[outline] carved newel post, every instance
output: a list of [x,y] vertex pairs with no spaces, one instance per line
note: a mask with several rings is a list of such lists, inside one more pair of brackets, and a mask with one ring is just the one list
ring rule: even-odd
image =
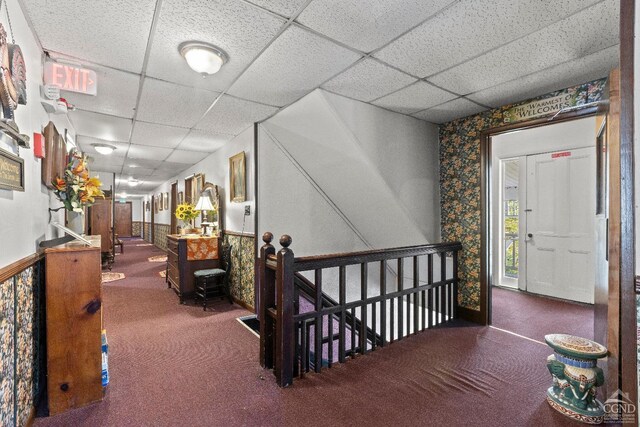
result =
[[264,368],[272,369],[274,365],[274,335],[273,337],[275,323],[273,317],[269,316],[267,310],[271,308],[275,307],[275,293],[276,285],[275,270],[267,267],[267,257],[275,255],[275,248],[270,244],[273,239],[273,234],[269,232],[265,232],[262,239],[265,244],[260,248],[260,256],[258,278],[258,316],[260,327],[260,363]]
[[605,347],[593,341],[587,339],[565,334],[551,334],[544,337],[547,344],[554,349],[554,353],[547,358],[547,367],[553,378],[553,386],[547,390],[547,401],[554,409],[571,418],[590,424],[599,424],[603,422],[605,413],[602,405],[596,398],[597,387],[604,385],[604,373],[597,365],[597,360],[606,356],[608,352]]
[[279,241],[282,248],[277,254],[276,285],[277,310],[276,329],[276,352],[275,373],[278,384],[283,388],[292,384],[293,378],[295,350],[294,345],[294,327],[293,323],[294,309],[294,256],[293,251],[288,248],[293,241],[289,235],[283,235]]

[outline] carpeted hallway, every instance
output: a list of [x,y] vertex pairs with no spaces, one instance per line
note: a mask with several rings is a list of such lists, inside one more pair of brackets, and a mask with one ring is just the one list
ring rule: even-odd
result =
[[287,389],[277,388],[272,373],[260,368],[258,361],[258,339],[235,319],[248,311],[223,301],[213,303],[211,311],[204,313],[200,307],[178,305],[177,298],[157,272],[164,270],[164,263],[147,261],[149,257],[163,253],[139,240],[125,241],[125,254],[117,256],[113,272],[123,272],[127,278],[104,284],[104,322],[109,336],[111,381],[103,402],[54,417],[36,419],[37,426],[128,426],[383,425],[503,426],[573,425],[571,421],[552,410],[544,400],[545,390],[552,382],[545,366],[546,356],[551,352],[548,347],[495,329],[460,323],[444,328],[430,330],[349,362],[299,380]]

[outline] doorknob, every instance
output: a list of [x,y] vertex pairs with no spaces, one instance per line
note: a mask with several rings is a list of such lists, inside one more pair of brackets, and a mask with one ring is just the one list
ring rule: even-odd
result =
[[533,234],[532,233],[528,233],[527,236],[529,238],[533,238]]

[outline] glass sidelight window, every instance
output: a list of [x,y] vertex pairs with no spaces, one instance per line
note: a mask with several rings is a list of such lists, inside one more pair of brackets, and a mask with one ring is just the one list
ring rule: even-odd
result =
[[506,160],[502,162],[502,203],[503,207],[502,230],[502,250],[503,268],[502,275],[506,278],[517,279],[519,266],[519,178],[520,170],[519,159]]

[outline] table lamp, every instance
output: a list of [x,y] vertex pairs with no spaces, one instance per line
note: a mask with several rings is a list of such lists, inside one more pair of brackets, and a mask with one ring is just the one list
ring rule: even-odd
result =
[[[202,211],[207,212],[205,211],[210,211],[215,210],[214,206],[213,206],[209,197],[205,195],[201,195],[196,205],[195,210]],[[211,236],[211,231],[208,227],[214,224],[207,222],[203,222],[200,224],[204,227],[203,235],[207,236]]]

